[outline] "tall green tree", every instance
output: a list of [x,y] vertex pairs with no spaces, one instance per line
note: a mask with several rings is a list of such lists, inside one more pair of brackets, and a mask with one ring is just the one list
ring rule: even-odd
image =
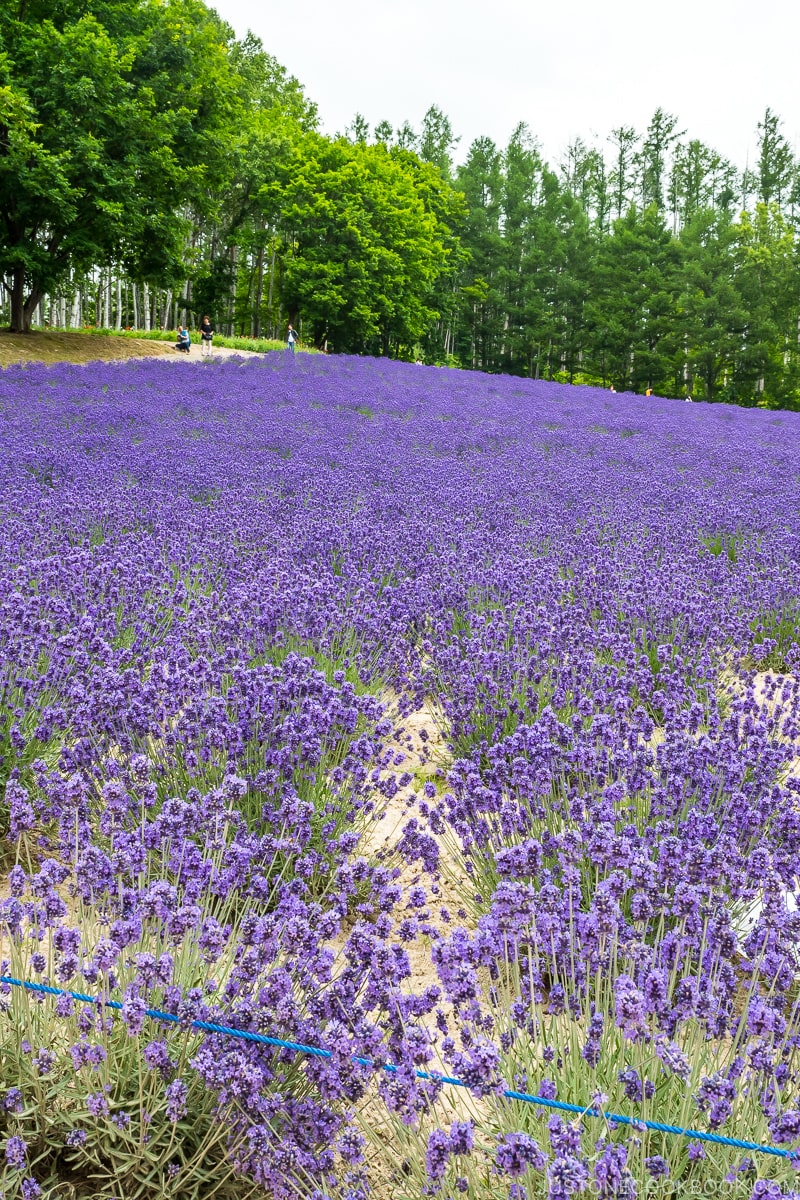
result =
[[597,147],[587,146],[581,138],[576,138],[568,145],[566,154],[561,166],[561,173],[565,186],[579,203],[583,211],[600,231],[606,230],[610,214],[612,201],[608,172],[603,156]]
[[736,253],[737,228],[727,207],[697,207],[689,216],[681,233],[682,263],[682,292],[676,317],[683,339],[685,369],[684,382],[694,396],[712,402],[724,397],[730,398],[735,366],[748,320],[737,283]]
[[422,161],[437,166],[445,178],[450,178],[453,167],[452,154],[458,144],[459,138],[455,136],[450,120],[436,105],[432,105],[426,112],[423,118],[418,144],[418,154]]
[[227,182],[226,137],[239,115],[235,82],[227,56],[231,32],[198,0],[144,0],[134,5],[87,0],[78,7],[66,0],[1,1],[0,19],[0,272],[11,295],[11,329],[26,332],[39,299],[70,272],[117,259],[136,278],[175,278],[181,274],[186,228],[182,206],[205,192],[218,193]]
[[261,40],[250,34],[230,46],[230,63],[235,72],[243,119],[226,137],[230,181],[220,196],[209,195],[205,204],[193,212],[192,244],[194,261],[186,307],[213,313],[218,323],[260,335],[263,321],[275,325],[275,274],[278,234],[275,225],[266,220],[259,198],[260,189],[277,178],[281,163],[285,163],[298,139],[318,126],[317,106],[307,98],[301,84],[266,51]]
[[319,346],[329,343],[339,352],[408,353],[438,315],[431,302],[435,281],[448,266],[448,231],[431,200],[431,192],[438,194],[442,176],[435,167],[418,162],[410,169],[408,152],[308,134],[299,142],[275,181],[261,189],[264,209],[283,231],[281,293],[286,310],[292,319],[299,315]]
[[792,151],[780,128],[781,124],[780,118],[768,106],[762,120],[758,125],[758,139],[759,153],[757,173],[758,198],[761,203],[768,204],[774,201],[780,205],[787,195],[793,181],[795,166]]
[[[537,143],[526,124],[520,123],[514,130],[504,153],[504,174],[502,200],[502,215],[504,239],[503,269],[501,275],[504,309],[504,325],[500,350],[500,364],[508,370],[518,359],[527,357],[529,340],[523,330],[531,319],[535,301],[531,301],[525,267],[533,236],[533,220],[538,197],[542,165]],[[524,346],[520,346],[520,333],[524,339]]]
[[679,330],[675,321],[680,291],[680,250],[654,204],[641,212],[632,207],[621,221],[615,222],[612,234],[599,246],[587,321],[591,330],[591,357],[595,370],[619,389],[645,390],[648,386],[667,395],[675,390],[681,351]]
[[503,191],[503,165],[501,153],[491,139],[483,137],[472,142],[463,165],[458,170],[455,183],[464,197],[466,208],[463,243],[468,257],[461,274],[461,326],[457,345],[461,360],[467,365],[487,370],[496,368],[503,325],[502,275],[505,236],[501,228]]
[[634,127],[622,125],[612,130],[608,137],[615,149],[610,171],[610,187],[614,213],[618,221],[633,203],[633,191],[635,183],[635,173],[637,160],[636,147],[640,139]]
[[798,348],[797,249],[793,230],[777,203],[758,203],[753,212],[743,212],[736,227],[736,285],[745,320],[741,342],[734,366],[731,395],[738,403],[750,404],[781,405],[787,397],[797,394],[800,369]]
[[664,208],[665,198],[665,187],[668,176],[671,151],[685,131],[676,131],[677,117],[664,111],[659,106],[654,113],[643,140],[641,149],[637,156],[641,205],[643,209],[653,204],[659,212]]

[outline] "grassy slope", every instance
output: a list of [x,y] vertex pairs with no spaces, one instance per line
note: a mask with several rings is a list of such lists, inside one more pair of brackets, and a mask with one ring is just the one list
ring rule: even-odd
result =
[[[122,331],[89,328],[75,331],[37,330],[27,335],[13,335],[6,332],[0,333],[0,368],[15,363],[35,361],[47,363],[126,359],[132,357],[172,355],[176,335],[174,331]],[[285,343],[271,340],[215,335],[214,346],[251,353],[264,353],[285,348]],[[193,331],[193,343],[199,347],[199,335]],[[304,347],[301,352],[316,353],[314,347]]]
[[82,362],[150,356],[162,357],[171,353],[170,347],[161,342],[100,336],[89,338],[78,332],[35,332],[25,335],[0,333],[0,368],[13,364],[35,361],[49,364],[63,361]]

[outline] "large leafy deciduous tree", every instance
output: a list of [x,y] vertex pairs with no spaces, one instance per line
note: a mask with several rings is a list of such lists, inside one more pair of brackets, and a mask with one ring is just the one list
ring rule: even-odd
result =
[[190,305],[195,311],[212,313],[219,325],[233,319],[250,325],[254,336],[260,336],[264,304],[272,315],[278,232],[267,218],[259,197],[261,188],[274,181],[297,140],[318,126],[317,106],[307,99],[300,84],[264,48],[261,40],[250,33],[230,47],[230,62],[236,72],[244,118],[226,138],[229,183],[222,197],[212,195],[194,213],[193,243],[195,259],[189,279]]
[[116,259],[136,279],[179,277],[185,241],[182,206],[196,198],[219,192],[226,181],[226,132],[235,126],[238,95],[227,49],[232,33],[200,0],[85,1],[79,6],[67,0],[0,1],[0,272],[11,295],[12,332],[28,332],[37,303],[70,272]]
[[265,211],[280,223],[284,235],[281,290],[289,315],[301,312],[319,346],[330,341],[338,351],[379,351],[414,347],[437,314],[432,305],[432,288],[448,261],[449,232],[434,202],[442,181],[437,168],[417,161],[402,149],[325,138],[312,132],[302,139],[281,166],[279,177],[261,190]]

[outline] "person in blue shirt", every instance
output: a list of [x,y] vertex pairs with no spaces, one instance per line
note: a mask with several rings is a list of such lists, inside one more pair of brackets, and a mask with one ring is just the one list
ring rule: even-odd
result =
[[191,337],[189,330],[181,325],[178,331],[178,340],[175,347],[178,350],[186,353],[190,353]]

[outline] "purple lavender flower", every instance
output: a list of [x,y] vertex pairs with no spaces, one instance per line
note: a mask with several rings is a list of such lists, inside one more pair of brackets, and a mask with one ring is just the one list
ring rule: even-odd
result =
[[448,1165],[451,1152],[450,1139],[445,1131],[436,1129],[432,1131],[428,1139],[425,1157],[425,1162],[427,1177],[433,1182],[439,1182],[444,1176]]
[[163,1079],[169,1078],[174,1069],[174,1064],[169,1054],[167,1043],[160,1039],[151,1042],[146,1045],[143,1052],[143,1058],[146,1065],[149,1069],[159,1071]]
[[603,1198],[630,1197],[636,1193],[632,1185],[632,1177],[627,1167],[628,1149],[624,1144],[606,1143],[602,1140],[597,1145],[598,1155],[593,1164],[594,1182],[599,1196]]
[[604,1024],[603,1013],[593,1012],[590,1018],[587,1038],[582,1051],[582,1056],[591,1067],[596,1067],[600,1059],[601,1047],[601,1042]]
[[690,1065],[686,1056],[677,1045],[660,1038],[656,1043],[656,1053],[668,1070],[685,1080],[689,1078],[691,1071]]
[[357,1130],[348,1128],[343,1131],[337,1143],[337,1151],[344,1161],[350,1164],[356,1164],[363,1160],[364,1137]]
[[6,1140],[4,1147],[5,1160],[8,1167],[14,1169],[21,1170],[25,1167],[27,1159],[27,1145],[21,1136],[13,1135]]
[[627,1099],[636,1103],[641,1103],[644,1098],[651,1098],[655,1093],[655,1085],[649,1080],[642,1080],[638,1072],[632,1066],[618,1072],[618,1079],[623,1085],[624,1092]]
[[572,1122],[563,1120],[556,1116],[551,1116],[548,1121],[548,1129],[551,1145],[557,1155],[572,1156],[579,1156],[581,1152],[581,1125],[579,1120]]
[[53,1068],[57,1061],[57,1057],[56,1053],[46,1048],[41,1048],[35,1053],[33,1061],[37,1070],[40,1075],[47,1075]]
[[750,1195],[750,1200],[786,1200],[790,1197],[794,1198],[797,1193],[791,1192],[784,1192],[779,1183],[773,1180],[761,1179],[755,1181],[752,1191]]
[[165,1091],[167,1110],[167,1116],[169,1121],[176,1123],[186,1115],[188,1092],[185,1084],[181,1080],[177,1079],[168,1085]]
[[645,1159],[644,1165],[649,1175],[653,1178],[665,1177],[670,1175],[669,1166],[665,1159],[659,1155],[655,1155]]
[[466,1155],[471,1152],[474,1142],[474,1129],[471,1121],[458,1121],[451,1124],[449,1135],[450,1153],[457,1155]]
[[703,1078],[695,1098],[700,1110],[708,1114],[711,1129],[716,1129],[727,1121],[732,1112],[732,1107],[736,1094],[735,1084],[720,1073],[716,1071],[713,1075]]
[[500,1055],[496,1046],[482,1039],[466,1051],[456,1053],[453,1057],[454,1067],[462,1081],[478,1096],[483,1096],[498,1090],[501,1086],[498,1073]]
[[12,779],[6,784],[5,793],[5,801],[9,809],[9,826],[11,838],[16,838],[23,832],[28,831],[34,828],[36,820],[34,810],[29,800],[28,792],[18,783]]
[[135,993],[129,992],[124,999],[122,1007],[122,1018],[131,1036],[136,1036],[142,1031],[146,1018],[146,1003]]
[[7,1112],[18,1113],[22,1111],[23,1107],[23,1099],[21,1090],[15,1086],[7,1089],[2,1098],[2,1108]]
[[637,1038],[643,1030],[646,1020],[646,1008],[644,996],[629,976],[622,974],[617,977],[614,982],[615,1007],[616,1011],[616,1024],[624,1030],[626,1037],[633,1039]]
[[86,1106],[90,1114],[94,1117],[98,1118],[107,1117],[109,1114],[109,1106],[107,1098],[103,1092],[96,1092],[87,1096],[86,1101]]
[[502,1136],[495,1151],[494,1164],[496,1170],[513,1178],[518,1178],[530,1170],[542,1172],[547,1164],[547,1157],[533,1138],[524,1133],[513,1132]]
[[800,1137],[800,1109],[785,1110],[770,1125],[772,1137],[777,1143],[782,1144],[799,1141]]
[[560,1155],[555,1157],[547,1169],[547,1174],[549,1189],[549,1196],[556,1200],[560,1200],[578,1194],[585,1188],[589,1181],[589,1173],[583,1161],[573,1156],[567,1155]]

